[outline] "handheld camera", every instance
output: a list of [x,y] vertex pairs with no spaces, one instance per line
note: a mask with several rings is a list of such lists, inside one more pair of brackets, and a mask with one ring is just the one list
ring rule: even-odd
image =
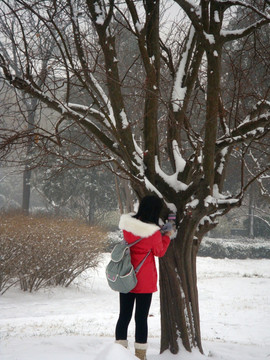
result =
[[166,234],[164,233],[171,231],[175,229],[175,226],[176,214],[169,214],[167,222],[162,226],[161,230],[162,234]]

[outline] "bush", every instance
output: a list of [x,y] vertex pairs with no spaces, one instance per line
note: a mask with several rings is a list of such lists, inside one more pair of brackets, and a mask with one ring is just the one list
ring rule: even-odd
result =
[[233,259],[248,259],[246,258],[255,259],[270,259],[270,242],[262,239],[253,239],[239,238],[231,239],[209,238],[205,237],[202,242],[199,249],[198,256],[205,257],[210,257],[218,259],[226,258]]
[[86,224],[73,220],[67,219],[57,219],[42,217],[30,217],[19,214],[2,214],[0,228],[0,292],[3,293],[12,286],[19,283],[22,290],[29,291],[37,290],[48,285],[59,285],[67,287],[71,284],[73,280],[85,270],[97,266],[99,255],[104,249],[104,240],[106,236],[98,227],[91,227]]

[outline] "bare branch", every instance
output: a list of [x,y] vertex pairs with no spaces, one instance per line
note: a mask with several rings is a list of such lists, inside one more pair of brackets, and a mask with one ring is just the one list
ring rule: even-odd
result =
[[216,145],[217,152],[218,152],[226,147],[230,146],[234,144],[239,144],[244,142],[248,140],[255,139],[262,136],[262,135],[267,133],[270,129],[270,111],[263,114],[260,114],[263,108],[270,108],[266,103],[262,103],[261,106],[259,104],[258,108],[253,111],[250,116],[246,121],[230,132],[230,134],[225,135],[217,140]]
[[200,11],[198,6],[194,6],[194,2],[193,2],[186,0],[174,0],[185,12],[191,20],[192,24],[197,31],[201,32],[203,29],[203,25],[201,21],[200,14],[199,16]]
[[270,18],[266,19],[262,19],[251,25],[243,29],[237,30],[233,30],[229,31],[221,30],[221,41],[224,43],[242,38],[243,38],[255,31],[257,29],[261,28],[262,26],[270,23]]
[[[220,4],[222,6],[227,9],[227,8],[235,6],[239,6],[252,10],[252,12],[253,12],[262,17],[269,20],[269,16],[261,11],[256,7],[250,4],[245,1],[237,0],[224,0],[226,1],[220,0],[215,0],[215,2]],[[268,3],[268,0],[267,1]]]

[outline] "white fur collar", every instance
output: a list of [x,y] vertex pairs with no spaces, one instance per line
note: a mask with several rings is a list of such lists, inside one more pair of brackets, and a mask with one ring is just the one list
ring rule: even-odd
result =
[[143,222],[133,217],[132,218],[132,214],[125,214],[121,216],[119,224],[119,228],[122,230],[125,230],[137,236],[146,237],[153,235],[157,230],[160,230],[160,227],[154,224],[151,224]]

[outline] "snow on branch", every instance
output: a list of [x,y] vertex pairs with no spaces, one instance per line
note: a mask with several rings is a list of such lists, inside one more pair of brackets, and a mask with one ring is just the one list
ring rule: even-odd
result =
[[144,174],[144,168],[143,155],[143,151],[139,146],[136,140],[135,139],[134,134],[132,134],[133,142],[135,150],[133,153],[134,158],[136,162],[136,164],[133,163],[133,164],[139,171],[139,176],[141,176],[141,178]]
[[161,198],[163,198],[163,197],[160,191],[158,191],[158,189],[150,182],[146,176],[144,176],[144,180],[146,188],[150,191],[154,193]]
[[54,110],[60,114],[64,117],[70,118],[88,128],[89,131],[96,135],[99,140],[115,153],[117,153],[117,149],[113,146],[114,142],[107,136],[105,134],[96,124],[86,117],[81,115],[80,113],[74,110],[66,104],[64,104],[54,98],[51,97],[43,91],[35,84],[29,81],[16,76],[16,75],[11,73],[3,57],[0,54],[0,66],[4,73],[5,77],[5,81],[9,83],[14,86],[14,88],[21,90],[39,100],[48,106],[49,108]]
[[[114,1],[110,1],[109,4],[105,4],[100,1],[97,0],[93,1],[89,1],[90,5],[89,6],[96,26],[100,26],[106,28],[108,25],[110,21],[113,14],[114,5]],[[110,9],[107,11],[106,7]]]
[[126,113],[124,109],[122,109],[119,115],[122,121],[122,128],[125,129],[129,126],[129,124]]
[[168,209],[173,213],[177,213],[177,209],[175,205],[175,204],[167,202],[163,197],[163,196],[159,190],[150,182],[146,176],[144,176],[144,180],[146,188],[151,192],[155,194],[162,199],[163,199]]
[[182,191],[186,191],[189,186],[186,184],[182,182],[177,179],[178,175],[178,172],[175,173],[171,175],[167,175],[165,172],[164,173],[160,167],[159,163],[158,158],[159,157],[155,156],[155,170],[158,175],[164,180],[167,185],[168,185],[177,192]]
[[254,139],[259,136],[261,136],[269,129],[267,129],[263,127],[259,127],[257,128],[249,131],[240,135],[233,136],[229,137],[224,138],[226,139],[218,140],[216,143],[218,147],[219,148],[223,148],[236,144],[241,143],[247,140],[251,140]]
[[[237,206],[240,202],[240,198],[235,198],[230,195],[226,195],[219,193],[219,189],[217,184],[213,184],[213,193],[212,197],[211,195],[206,196],[203,200],[203,204],[204,208],[208,209],[213,212],[213,209],[226,209],[232,206]],[[196,209],[199,205],[200,203],[199,199],[195,198],[192,197],[191,201],[186,204],[185,209],[188,210]]]
[[175,112],[179,111],[183,103],[187,89],[186,86],[183,86],[183,82],[185,75],[188,58],[189,51],[191,47],[193,39],[195,34],[195,30],[193,26],[192,26],[190,30],[190,33],[186,44],[186,48],[183,54],[178,67],[175,80],[173,87],[172,96],[173,109]]
[[173,154],[175,162],[175,166],[177,175],[182,172],[184,171],[186,165],[186,161],[184,160],[182,156],[178,145],[176,140],[173,140],[172,143]]
[[263,185],[263,180],[268,180],[270,179],[270,175],[261,175],[257,180],[257,181],[259,185],[261,195],[266,196],[264,195],[270,196],[269,190],[265,188],[264,183]]
[[260,20],[251,25],[246,27],[246,28],[235,30],[221,30],[220,33],[223,42],[233,41],[234,40],[241,38],[251,33],[256,29],[259,28],[268,23],[270,23],[270,17],[268,17]]
[[205,38],[209,43],[210,44],[212,45],[215,44],[215,39],[213,34],[209,34],[204,31],[203,30],[203,34]]
[[260,216],[256,215],[253,216],[259,219],[265,223],[267,226],[268,224],[269,230],[270,228],[270,222],[268,221],[264,218]]
[[238,206],[240,203],[241,199],[238,197],[233,197],[230,195],[225,195],[219,192],[219,188],[217,184],[213,184],[213,196],[206,196],[208,197],[204,199],[205,208],[212,204],[213,205],[218,209],[225,209],[229,208],[233,206]]
[[251,140],[261,136],[265,134],[270,128],[270,111],[265,112],[256,116],[255,120],[250,120],[253,118],[250,116],[242,123],[236,128],[232,130],[229,136],[227,134],[218,139],[216,143],[218,150],[222,149],[229,146],[237,143],[241,143],[247,140]]
[[251,4],[247,3],[247,1],[245,0],[244,1],[238,0],[219,0],[215,0],[217,4],[218,3],[219,3],[228,8],[234,6],[241,6],[249,9],[253,11],[253,12],[266,19],[270,19],[268,15],[261,11],[256,7]]
[[110,119],[113,126],[116,127],[116,123],[115,119],[114,114],[111,103],[108,97],[103,89],[93,75],[94,74],[90,74],[90,77],[93,84],[100,97],[101,97],[108,110],[109,114],[108,114]]
[[222,175],[226,161],[226,156],[228,152],[228,147],[226,147],[222,149],[220,153],[220,157],[216,171],[219,175]]
[[218,222],[215,218],[214,216],[206,216],[208,215],[205,216],[201,219],[199,223],[198,228],[201,226],[203,226],[208,223],[208,224],[217,225],[218,223]]
[[[114,124],[115,126],[114,120],[113,122],[110,116],[110,115],[105,114],[97,109],[95,109],[92,105],[88,106],[79,104],[72,103],[68,103],[67,106],[73,110],[83,113],[86,115],[92,115],[99,120],[104,123],[105,126],[110,130],[114,129]],[[124,121],[123,119],[123,123],[124,125]],[[124,126],[123,124],[123,128],[125,128]]]
[[98,3],[95,3],[95,7],[96,19],[96,23],[99,25],[103,25],[105,20],[105,14],[102,10]]
[[252,120],[255,119],[257,116],[263,113],[266,113],[270,111],[270,101],[264,100],[262,100],[255,104],[255,106],[253,108],[251,113],[249,117],[251,121]]
[[103,120],[105,124],[105,125],[109,126],[105,115],[100,111],[94,108],[93,107],[92,105],[88,106],[83,105],[79,104],[72,103],[68,103],[67,106],[71,109],[77,112],[81,112],[88,115],[89,114],[93,115],[93,116]]

